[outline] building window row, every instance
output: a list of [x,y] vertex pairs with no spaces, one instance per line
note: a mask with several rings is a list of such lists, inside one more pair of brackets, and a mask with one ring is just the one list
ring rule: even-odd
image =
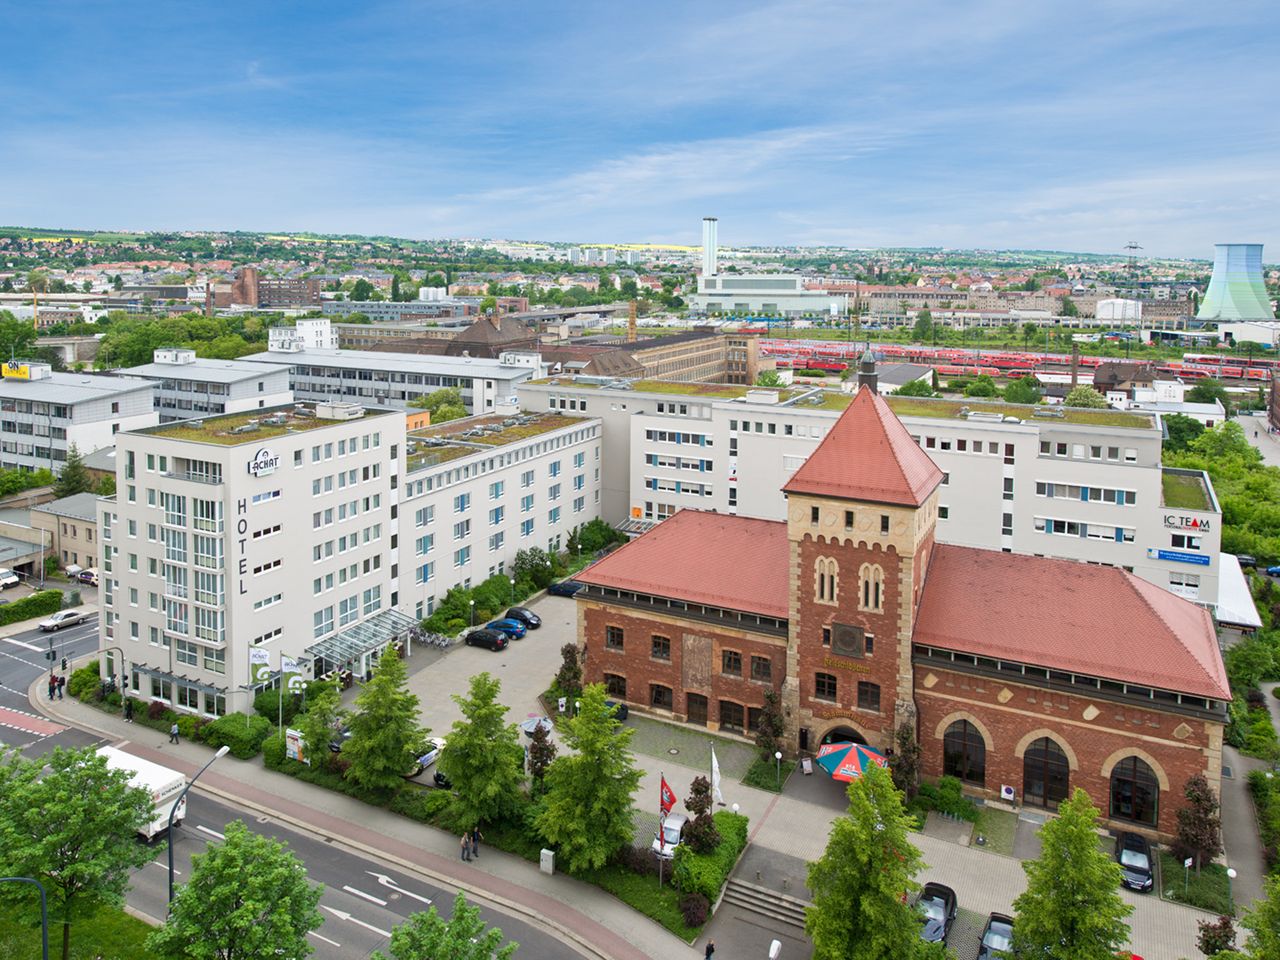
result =
[[1085,502],[1100,502],[1126,506],[1136,504],[1136,491],[1074,484],[1036,481],[1036,496]]
[[1129,543],[1134,542],[1136,532],[1133,528],[1040,517],[1035,517],[1033,521],[1034,530],[1040,533],[1121,543]]

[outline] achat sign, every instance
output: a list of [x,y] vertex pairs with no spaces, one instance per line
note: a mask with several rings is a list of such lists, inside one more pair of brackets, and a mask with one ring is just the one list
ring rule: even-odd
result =
[[261,448],[253,456],[247,466],[248,474],[259,478],[267,476],[275,472],[279,465],[280,457],[267,448]]

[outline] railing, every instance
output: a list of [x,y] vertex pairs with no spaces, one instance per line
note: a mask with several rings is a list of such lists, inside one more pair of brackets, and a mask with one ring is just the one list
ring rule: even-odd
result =
[[175,583],[166,582],[164,588],[164,596],[186,600],[189,596],[189,590],[187,586]]
[[215,476],[202,473],[194,473],[186,471],[167,471],[162,475],[168,478],[173,479],[207,484],[212,485],[222,485],[224,481],[220,475]]

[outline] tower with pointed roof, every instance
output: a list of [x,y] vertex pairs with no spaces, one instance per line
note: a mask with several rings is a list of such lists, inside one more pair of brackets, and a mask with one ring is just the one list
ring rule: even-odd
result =
[[942,472],[915,441],[871,384],[861,382],[852,402],[809,458],[785,485],[791,585],[787,673],[782,696],[789,743],[814,752],[823,740],[861,739],[880,749],[891,748],[896,727],[916,724],[910,639],[933,545]]

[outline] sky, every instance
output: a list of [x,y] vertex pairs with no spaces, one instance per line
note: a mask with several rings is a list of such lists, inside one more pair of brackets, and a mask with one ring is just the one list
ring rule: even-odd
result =
[[642,0],[609,4],[435,0],[419,2],[22,2],[0,0],[0,225],[133,230],[228,229],[565,241],[699,243],[701,217],[718,215],[721,245],[933,246],[1118,252],[1134,240],[1150,255],[1210,258],[1215,242],[1263,242],[1268,262],[1280,261],[1280,65],[1277,18],[1267,2],[975,0],[971,2]]

